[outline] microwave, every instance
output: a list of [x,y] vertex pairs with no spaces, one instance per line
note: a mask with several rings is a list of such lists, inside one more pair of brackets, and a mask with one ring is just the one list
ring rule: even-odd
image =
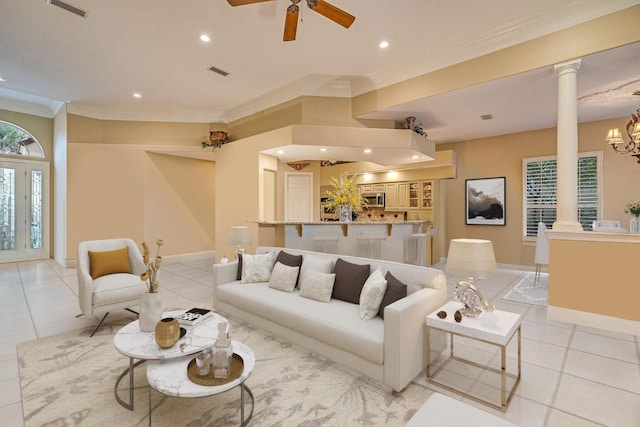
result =
[[363,193],[362,196],[366,203],[366,207],[385,207],[385,192],[375,192],[373,193]]

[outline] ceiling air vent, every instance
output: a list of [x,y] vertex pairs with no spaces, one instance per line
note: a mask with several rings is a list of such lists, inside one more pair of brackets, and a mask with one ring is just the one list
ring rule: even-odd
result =
[[88,14],[88,12],[72,5],[61,0],[47,0],[47,3],[61,8],[76,15],[86,18]]
[[214,72],[223,76],[227,76],[229,73],[214,66],[212,66],[207,69],[213,72]]
[[494,119],[494,116],[491,114],[484,114],[486,115],[481,115],[481,118],[483,121],[490,120]]

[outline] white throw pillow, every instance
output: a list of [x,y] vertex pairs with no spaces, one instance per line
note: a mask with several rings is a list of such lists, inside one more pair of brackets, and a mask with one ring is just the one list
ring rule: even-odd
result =
[[298,276],[299,266],[293,267],[285,265],[280,262],[276,262],[271,274],[269,281],[269,287],[288,292],[293,292]]
[[304,256],[300,272],[301,276],[307,271],[315,271],[323,273],[332,273],[333,269],[334,261],[331,259],[324,259],[311,255]]
[[359,302],[361,320],[365,321],[373,319],[377,315],[387,287],[387,282],[384,277],[380,268],[378,268],[369,276],[362,289]]
[[323,302],[329,302],[331,298],[332,293],[335,280],[335,274],[331,273],[323,273],[316,271],[308,271],[300,278],[300,296]]
[[270,278],[274,265],[276,257],[276,252],[269,252],[265,254],[257,254],[253,255],[245,254],[242,255],[242,268],[241,283],[268,282]]

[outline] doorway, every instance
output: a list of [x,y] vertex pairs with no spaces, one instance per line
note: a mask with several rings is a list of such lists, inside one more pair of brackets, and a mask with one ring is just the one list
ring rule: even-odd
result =
[[284,206],[285,204],[284,217],[285,221],[313,221],[313,173],[309,172],[285,172],[285,183]]
[[49,163],[37,161],[15,161],[2,159],[0,163],[0,262],[11,262],[49,258]]

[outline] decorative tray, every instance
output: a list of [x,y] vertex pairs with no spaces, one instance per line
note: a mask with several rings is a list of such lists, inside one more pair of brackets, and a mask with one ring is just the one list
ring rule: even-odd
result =
[[226,384],[235,380],[241,375],[244,369],[244,363],[242,358],[238,354],[233,353],[231,361],[230,372],[230,376],[226,378],[214,378],[213,373],[213,368],[211,367],[208,374],[204,376],[198,376],[196,362],[195,356],[189,363],[187,369],[187,375],[189,380],[196,384],[207,386],[217,386]]

